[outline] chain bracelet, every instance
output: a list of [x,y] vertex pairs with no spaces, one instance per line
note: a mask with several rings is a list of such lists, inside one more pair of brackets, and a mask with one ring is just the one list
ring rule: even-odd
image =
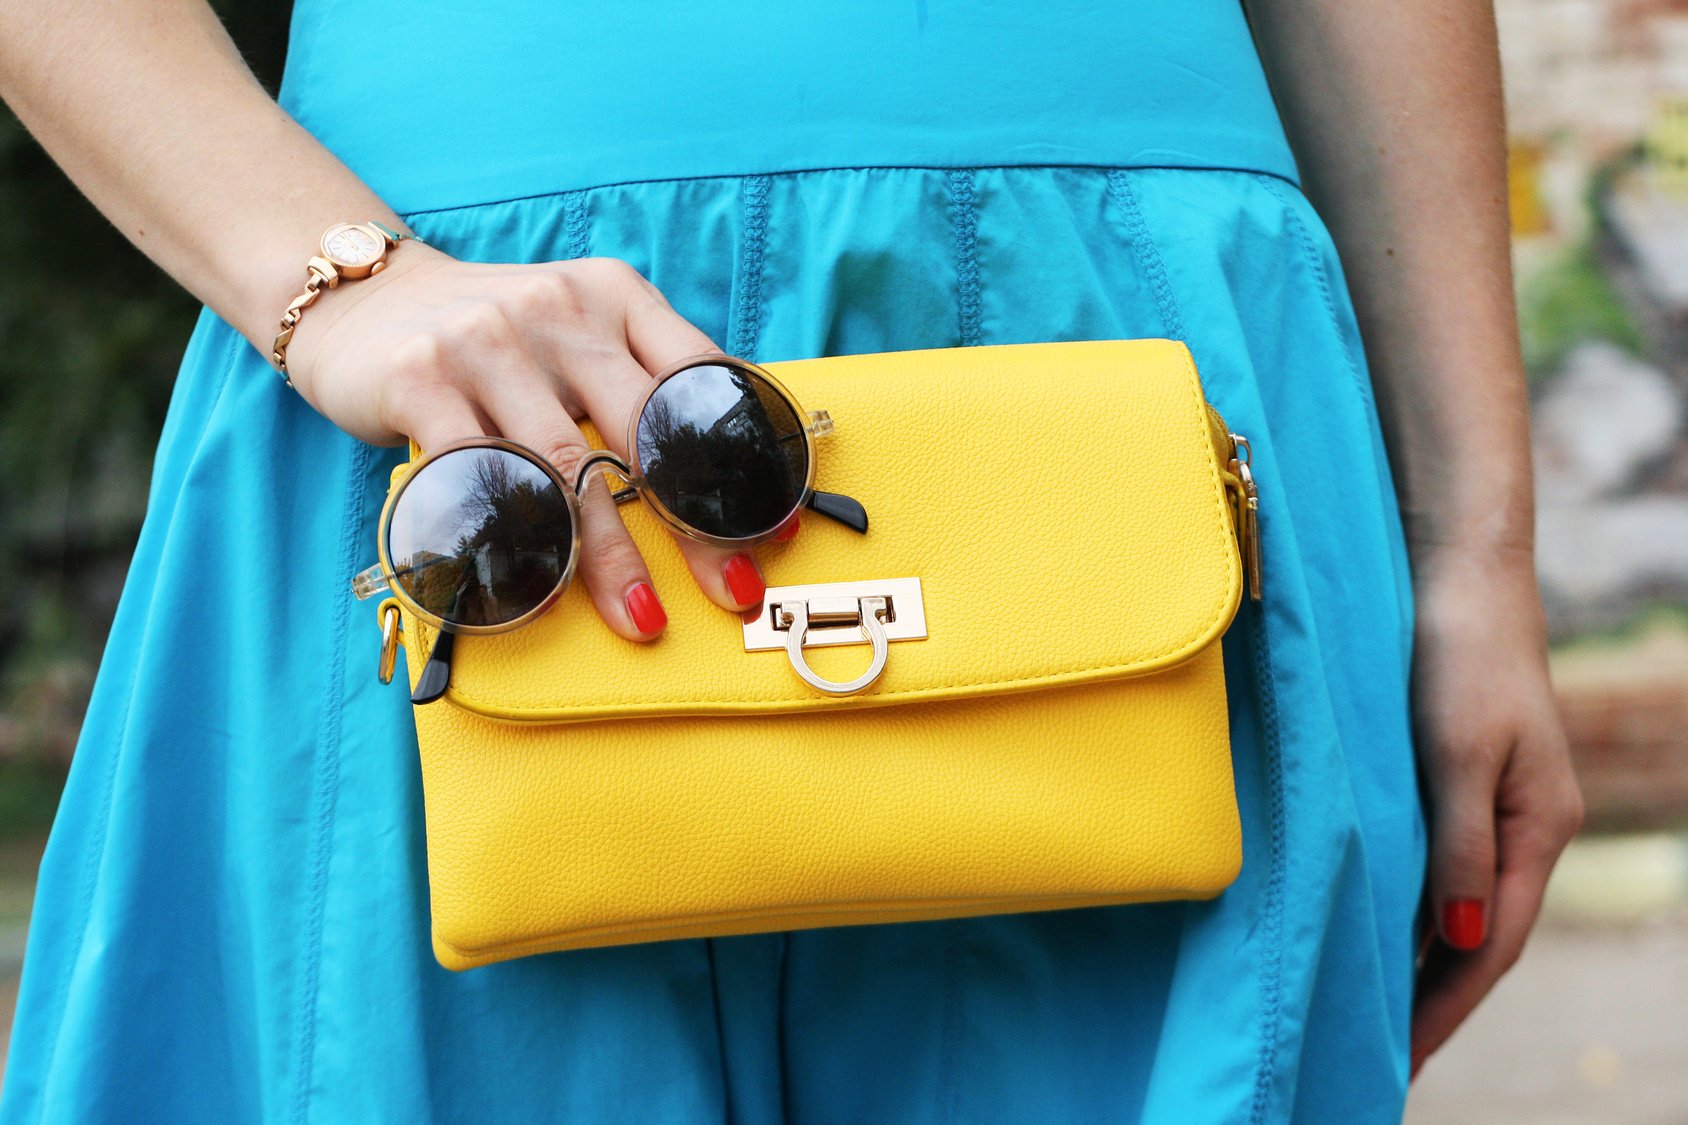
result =
[[314,255],[307,264],[308,280],[303,291],[293,298],[280,322],[280,330],[272,346],[272,360],[283,375],[287,386],[294,387],[287,369],[285,353],[303,311],[319,298],[324,288],[334,288],[340,279],[331,262]]

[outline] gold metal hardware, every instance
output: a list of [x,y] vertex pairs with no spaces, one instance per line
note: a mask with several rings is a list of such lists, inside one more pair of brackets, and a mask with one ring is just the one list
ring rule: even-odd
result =
[[1247,439],[1240,434],[1230,433],[1232,456],[1227,468],[1240,484],[1233,497],[1239,546],[1248,582],[1251,600],[1258,602],[1262,599],[1263,566],[1259,522],[1259,493],[1250,468],[1251,448]]
[[[834,694],[851,694],[863,690],[878,678],[886,665],[890,641],[925,639],[927,633],[920,581],[919,577],[768,587],[759,614],[742,625],[745,652],[784,649],[796,673],[814,688]],[[869,643],[874,648],[868,669],[851,681],[831,681],[812,671],[803,654],[804,647]]]
[[379,607],[382,631],[378,676],[381,683],[386,684],[391,683],[395,671],[400,628],[400,609],[398,601],[392,597],[383,601]]
[[820,600],[812,604],[816,621],[823,625],[842,624],[857,625],[874,648],[869,667],[860,675],[850,681],[833,681],[819,675],[808,664],[803,654],[804,642],[809,632],[811,603],[801,600],[782,602],[775,610],[780,627],[787,632],[786,652],[794,670],[807,682],[818,689],[834,694],[851,694],[861,691],[874,681],[885,668],[889,647],[883,624],[889,612],[884,597],[867,597],[858,599]]

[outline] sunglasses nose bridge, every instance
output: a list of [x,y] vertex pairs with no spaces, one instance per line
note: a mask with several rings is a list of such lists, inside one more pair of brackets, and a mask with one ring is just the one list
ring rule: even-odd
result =
[[577,463],[574,492],[577,499],[582,497],[589,482],[589,474],[595,468],[605,466],[630,483],[629,487],[618,490],[613,494],[618,503],[638,495],[633,486],[634,474],[627,462],[614,452],[606,449],[598,449],[590,452]]

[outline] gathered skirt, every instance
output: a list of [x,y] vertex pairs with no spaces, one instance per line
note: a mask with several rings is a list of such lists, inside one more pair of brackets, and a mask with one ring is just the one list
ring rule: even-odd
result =
[[[41,872],[0,1110],[0,1123],[138,1122],[1010,1123],[1386,1122],[1400,1120],[1406,1090],[1415,926],[1427,843],[1407,706],[1413,604],[1401,524],[1363,352],[1336,253],[1320,218],[1290,179],[1243,170],[1026,164],[970,167],[848,167],[624,182],[403,215],[418,233],[454,256],[493,262],[612,256],[631,262],[720,347],[757,362],[916,347],[1162,336],[1188,341],[1210,400],[1251,443],[1263,504],[1265,602],[1245,605],[1222,641],[1245,856],[1240,877],[1216,899],[660,942],[535,956],[456,974],[435,964],[429,943],[426,850],[415,731],[403,681],[378,683],[376,615],[349,594],[348,577],[371,560],[388,474],[404,451],[360,443],[311,410],[231,327],[206,310],[189,342],[156,456],[149,506]],[[1029,451],[1001,435],[1003,486],[1078,487],[1064,472],[1106,479],[1108,450]],[[941,481],[945,448],[911,441],[908,469]],[[1017,601],[1060,600],[1061,574],[1026,573]],[[1106,526],[1025,529],[1070,538],[1075,558]]]

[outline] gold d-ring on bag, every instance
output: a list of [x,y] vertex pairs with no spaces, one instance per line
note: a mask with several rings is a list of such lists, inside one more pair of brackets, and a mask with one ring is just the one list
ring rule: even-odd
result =
[[[434,952],[444,966],[459,970],[528,954],[639,941],[1217,896],[1237,877],[1242,857],[1220,639],[1260,580],[1258,501],[1245,442],[1210,405],[1184,343],[1146,339],[973,346],[783,361],[761,365],[803,403],[824,404],[835,428],[815,454],[819,477],[873,514],[866,534],[830,520],[808,520],[797,538],[761,547],[766,598],[740,621],[697,593],[670,530],[646,504],[621,509],[670,614],[665,634],[643,646],[609,632],[578,582],[523,627],[458,639],[448,684],[436,701],[413,707],[422,768]],[[404,598],[388,597],[377,608],[388,661],[401,643],[414,690],[439,634]],[[397,490],[422,454],[414,445],[391,481]]]

